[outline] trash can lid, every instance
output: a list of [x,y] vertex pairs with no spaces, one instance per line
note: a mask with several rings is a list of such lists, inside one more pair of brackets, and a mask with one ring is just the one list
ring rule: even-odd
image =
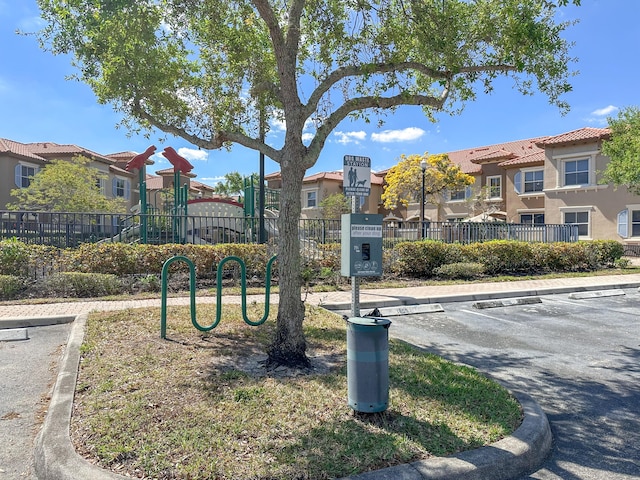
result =
[[375,317],[351,317],[347,319],[347,322],[357,325],[364,326],[383,326],[383,327],[391,325],[391,321],[385,318]]

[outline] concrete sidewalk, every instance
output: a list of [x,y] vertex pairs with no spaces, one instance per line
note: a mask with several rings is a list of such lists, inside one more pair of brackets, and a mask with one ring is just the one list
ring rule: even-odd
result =
[[[405,305],[483,300],[495,298],[506,298],[614,288],[627,288],[640,287],[640,273],[627,275],[616,275],[502,282],[495,282],[379,289],[364,289],[360,291],[360,307],[364,309]],[[102,301],[98,300],[26,305],[0,305],[0,319],[17,318],[41,318],[45,317],[86,314],[95,311],[109,311],[133,308],[145,308],[160,307],[161,299],[148,299],[146,300],[130,300]],[[349,310],[351,305],[351,290],[346,291],[326,292],[303,294],[302,299],[312,305],[321,306],[330,310]],[[167,299],[167,305],[189,305],[189,296]],[[216,296],[203,296],[196,299],[196,304],[215,304]],[[264,302],[264,295],[249,295],[246,302]],[[224,296],[224,302],[239,304],[241,300],[239,296]],[[270,302],[278,303],[278,295],[274,294],[270,296]]]
[[[40,479],[120,479],[125,478],[95,467],[87,462],[75,452],[69,438],[69,424],[84,328],[87,312],[160,306],[160,299],[153,300],[68,302],[36,305],[0,305],[0,329],[73,321],[73,324],[52,397],[48,414],[37,440],[35,454],[36,470]],[[514,392],[523,407],[524,419],[520,428],[512,435],[490,446],[444,458],[435,458],[350,477],[351,480],[422,479],[481,479],[504,480],[518,478],[536,469],[548,455],[552,447],[551,431],[545,414],[531,397],[524,393]],[[446,302],[483,300],[533,296],[549,294],[640,287],[640,274],[603,276],[435,286],[412,287],[397,289],[360,290],[360,305],[362,310],[374,308]],[[351,306],[351,291],[308,294],[302,298],[308,303],[339,311],[349,311]],[[168,299],[168,305],[189,305],[189,297]],[[197,305],[215,303],[216,297],[197,297]],[[240,303],[240,297],[225,296],[224,302]],[[247,301],[264,302],[264,296],[250,296]],[[271,300],[277,302],[277,294]]]

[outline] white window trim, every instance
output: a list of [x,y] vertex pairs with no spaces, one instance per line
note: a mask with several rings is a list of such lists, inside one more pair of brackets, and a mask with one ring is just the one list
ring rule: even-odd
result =
[[564,219],[564,213],[585,212],[585,210],[588,214],[588,223],[587,221],[588,228],[588,232],[586,236],[584,235],[579,237],[580,240],[592,240],[592,214],[595,210],[595,207],[591,205],[587,206],[580,206],[560,207],[559,209],[562,214],[562,224],[565,224]]
[[[557,162],[556,190],[578,190],[588,188],[597,188],[598,186],[596,180],[596,157],[600,152],[598,150],[554,156],[553,155],[553,160]],[[582,159],[587,159],[589,162],[588,172],[589,180],[588,184],[584,185],[564,185],[565,173],[565,163],[572,161],[578,161]]]
[[[521,183],[520,188],[522,193],[519,194],[519,197],[529,198],[543,196],[544,188],[544,174],[545,170],[543,166],[539,167],[535,167],[525,168],[520,169],[521,175]],[[537,172],[540,171],[543,173],[543,186],[542,190],[531,192],[524,192],[525,180],[525,174],[529,172]]]
[[632,236],[632,211],[640,211],[640,204],[630,204],[625,206],[627,213],[627,236],[623,238],[629,239],[636,240],[640,239],[640,236]]
[[[317,188],[313,188],[309,189],[304,189],[302,192],[304,204],[303,210],[306,209],[315,209],[319,208],[319,189]],[[316,206],[307,206],[308,202],[308,198],[307,195],[309,193],[315,193]]]
[[473,194],[471,186],[466,186],[459,189],[455,189],[456,192],[460,191],[464,191],[464,199],[451,199],[453,191],[447,188],[446,199],[446,203],[460,204],[466,202],[471,198]]
[[[525,215],[534,215],[541,214],[545,215],[545,209],[518,209],[516,212],[518,216],[518,220],[520,220],[520,216],[524,214]],[[541,224],[536,224],[532,223],[532,225],[539,225]]]
[[[503,199],[503,190],[504,186],[503,184],[502,175],[494,175],[492,176],[487,176],[486,179],[486,183],[488,195],[488,200],[498,201],[502,201]],[[500,180],[500,195],[498,196],[490,196],[491,190],[492,190],[491,183],[490,183],[492,179],[496,179],[496,178]]]
[[[23,166],[29,168],[33,168],[34,170],[34,176],[39,172],[40,168],[39,164],[35,164],[28,162],[22,161],[18,161],[17,167],[18,166]],[[22,185],[16,185],[17,188],[25,188],[27,187],[22,187]]]

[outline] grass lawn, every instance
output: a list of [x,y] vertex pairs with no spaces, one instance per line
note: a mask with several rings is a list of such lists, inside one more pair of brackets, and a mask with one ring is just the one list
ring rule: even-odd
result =
[[[511,433],[522,421],[519,404],[505,389],[469,368],[455,365],[397,340],[389,341],[390,403],[388,411],[376,414],[356,414],[347,404],[345,321],[339,316],[307,305],[305,329],[314,370],[304,373],[283,369],[267,373],[262,362],[274,328],[275,312],[263,326],[251,327],[242,322],[239,306],[224,306],[222,322],[210,333],[199,332],[191,324],[188,308],[168,308],[167,340],[160,340],[160,316],[158,308],[93,314],[89,318],[82,356],[71,428],[72,440],[80,454],[106,468],[138,478],[179,479],[324,479],[340,477],[434,456],[445,455],[491,443]],[[216,308],[199,306],[198,321],[202,326],[212,323]],[[262,317],[262,305],[251,305],[250,318]]]

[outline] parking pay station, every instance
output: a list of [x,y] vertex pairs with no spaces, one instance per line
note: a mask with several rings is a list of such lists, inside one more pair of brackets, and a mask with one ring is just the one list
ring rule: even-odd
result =
[[[347,318],[347,369],[348,405],[356,411],[367,413],[381,412],[387,409],[389,393],[388,352],[388,329],[391,322],[383,318],[359,317],[359,313],[355,313],[351,318]],[[341,275],[352,277],[352,281],[357,285],[358,277],[382,276],[382,214],[342,214]],[[360,295],[356,288],[354,296]],[[356,305],[359,299],[353,298]]]
[[382,214],[342,214],[341,237],[341,272],[343,276],[355,277],[382,276]]

